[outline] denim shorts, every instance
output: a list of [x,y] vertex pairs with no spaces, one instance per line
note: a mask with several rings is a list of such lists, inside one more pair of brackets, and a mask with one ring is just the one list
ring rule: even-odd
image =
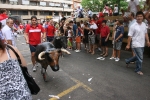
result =
[[120,41],[116,42],[114,42],[113,47],[115,50],[121,50],[122,42]]
[[29,44],[30,51],[31,53],[36,51],[36,46],[38,45],[31,45]]

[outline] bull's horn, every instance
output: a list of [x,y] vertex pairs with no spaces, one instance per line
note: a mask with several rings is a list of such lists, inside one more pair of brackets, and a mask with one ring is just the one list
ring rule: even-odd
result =
[[40,60],[43,60],[46,59],[41,57],[45,54],[45,51],[41,52],[38,56],[39,61]]
[[72,54],[70,52],[65,49],[62,48],[61,51],[67,53],[68,54]]

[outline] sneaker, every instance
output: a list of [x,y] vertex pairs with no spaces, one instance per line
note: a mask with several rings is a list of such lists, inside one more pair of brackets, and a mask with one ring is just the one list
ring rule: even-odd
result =
[[110,60],[115,60],[116,58],[115,57],[111,57]]
[[115,59],[116,63],[117,62],[121,60],[118,58]]
[[77,52],[77,53],[81,51],[79,50],[74,51]]
[[105,58],[101,57],[103,58],[98,59],[101,60],[105,60]]
[[33,72],[36,72],[36,67],[38,67],[37,62],[33,67]]
[[102,59],[104,57],[97,57],[99,58],[95,58],[98,60]]

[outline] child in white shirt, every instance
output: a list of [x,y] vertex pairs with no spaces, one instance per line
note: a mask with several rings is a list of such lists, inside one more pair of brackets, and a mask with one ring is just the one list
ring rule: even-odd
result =
[[72,39],[73,33],[71,27],[67,27],[68,31],[68,35],[67,36],[68,38],[67,41],[68,39],[67,43],[69,50],[72,50]]

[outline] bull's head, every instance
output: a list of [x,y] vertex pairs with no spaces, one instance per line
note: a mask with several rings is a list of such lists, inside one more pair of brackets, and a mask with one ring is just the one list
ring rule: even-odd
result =
[[41,52],[38,56],[39,61],[40,60],[42,60],[46,59],[48,63],[49,64],[53,71],[58,71],[59,69],[59,57],[61,52],[64,52],[68,54],[72,54],[70,52],[65,49],[53,49],[55,50],[45,51]]

